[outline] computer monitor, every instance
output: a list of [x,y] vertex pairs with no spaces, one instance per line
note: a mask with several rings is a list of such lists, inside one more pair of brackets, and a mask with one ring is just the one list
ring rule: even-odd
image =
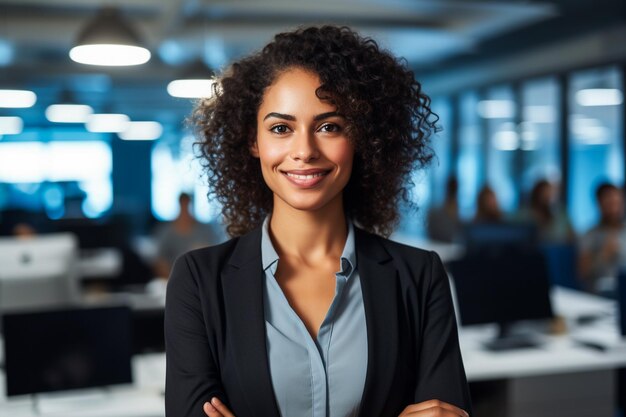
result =
[[447,265],[454,283],[461,325],[495,323],[499,325],[499,335],[495,340],[486,344],[488,348],[496,350],[536,345],[533,341],[527,338],[511,337],[509,331],[512,324],[518,321],[546,319],[553,317],[550,295],[550,285],[548,269],[544,257],[538,249],[531,248],[512,247],[496,252],[474,253]]
[[14,310],[65,305],[73,303],[78,299],[77,265],[77,242],[75,237],[68,233],[33,236],[26,238],[6,237],[0,238],[0,313]]
[[114,247],[122,247],[126,246],[129,240],[129,232],[126,226],[120,221],[101,221],[85,218],[71,218],[67,219],[60,219],[53,222],[51,227],[58,232],[66,232],[74,234],[78,238],[79,249],[84,250]]
[[7,396],[11,396],[98,387],[132,383],[131,362],[132,340],[131,310],[127,307],[99,307],[97,308],[82,308],[7,314],[3,316],[5,363]]
[[465,225],[463,232],[464,240],[468,249],[501,246],[533,246],[537,241],[537,229],[535,225],[531,223],[521,222],[482,222]]

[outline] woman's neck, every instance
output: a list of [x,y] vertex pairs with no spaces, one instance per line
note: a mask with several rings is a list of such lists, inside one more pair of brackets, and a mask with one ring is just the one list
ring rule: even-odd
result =
[[347,225],[342,202],[340,198],[335,202],[331,202],[322,209],[314,211],[298,210],[284,204],[275,204],[270,221],[269,229],[273,244],[279,256],[285,256],[301,260],[308,264],[313,264],[331,256],[337,258],[341,256],[347,237]]

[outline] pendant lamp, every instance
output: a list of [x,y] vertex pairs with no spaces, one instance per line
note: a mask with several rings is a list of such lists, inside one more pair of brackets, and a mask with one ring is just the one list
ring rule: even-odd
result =
[[124,18],[118,9],[113,7],[104,7],[96,15],[83,29],[79,34],[75,45],[69,52],[70,58],[76,62],[90,65],[113,66],[124,66],[139,65],[147,62],[151,56],[150,51],[142,46],[139,36],[133,28]]
[[93,114],[93,108],[87,105],[78,103],[69,89],[64,89],[61,93],[61,97],[59,102],[48,106],[45,112],[46,117],[50,122],[61,123],[86,123],[90,115]]
[[197,60],[186,68],[181,74],[179,78],[170,82],[167,87],[168,92],[172,97],[187,98],[210,98],[213,94],[214,74],[202,60]]

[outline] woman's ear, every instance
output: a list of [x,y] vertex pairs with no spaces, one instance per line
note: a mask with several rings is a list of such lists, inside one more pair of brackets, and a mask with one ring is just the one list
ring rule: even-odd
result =
[[251,142],[249,149],[252,156],[256,158],[260,158],[259,157],[258,143],[257,140],[255,140]]

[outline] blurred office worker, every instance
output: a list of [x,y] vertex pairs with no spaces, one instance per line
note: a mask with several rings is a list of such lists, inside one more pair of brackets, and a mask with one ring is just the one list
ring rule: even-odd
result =
[[183,192],[179,197],[179,204],[180,210],[176,219],[171,222],[158,226],[155,235],[157,250],[157,256],[154,265],[154,273],[156,277],[168,277],[172,266],[176,258],[187,251],[218,243],[220,238],[217,233],[212,229],[210,225],[198,222],[191,212],[191,208],[192,196]]
[[545,179],[536,182],[531,190],[528,207],[522,210],[520,216],[521,220],[531,222],[537,226],[538,238],[540,242],[549,243],[565,243],[573,241],[576,238],[567,214],[564,209],[558,205],[558,199],[557,186]]
[[610,291],[614,284],[619,268],[626,263],[626,229],[624,223],[624,195],[621,189],[610,183],[602,183],[597,187],[595,195],[600,212],[600,219],[597,225],[586,232],[580,239],[580,274],[587,289],[596,292]]
[[495,223],[503,221],[503,214],[500,208],[497,195],[492,187],[485,185],[480,191],[477,198],[477,207],[474,222],[479,223]]
[[452,242],[457,238],[461,228],[461,221],[459,216],[458,197],[458,180],[454,177],[449,177],[446,183],[446,187],[445,200],[441,206],[432,208],[429,212],[426,225],[428,237],[436,241],[445,242]]

